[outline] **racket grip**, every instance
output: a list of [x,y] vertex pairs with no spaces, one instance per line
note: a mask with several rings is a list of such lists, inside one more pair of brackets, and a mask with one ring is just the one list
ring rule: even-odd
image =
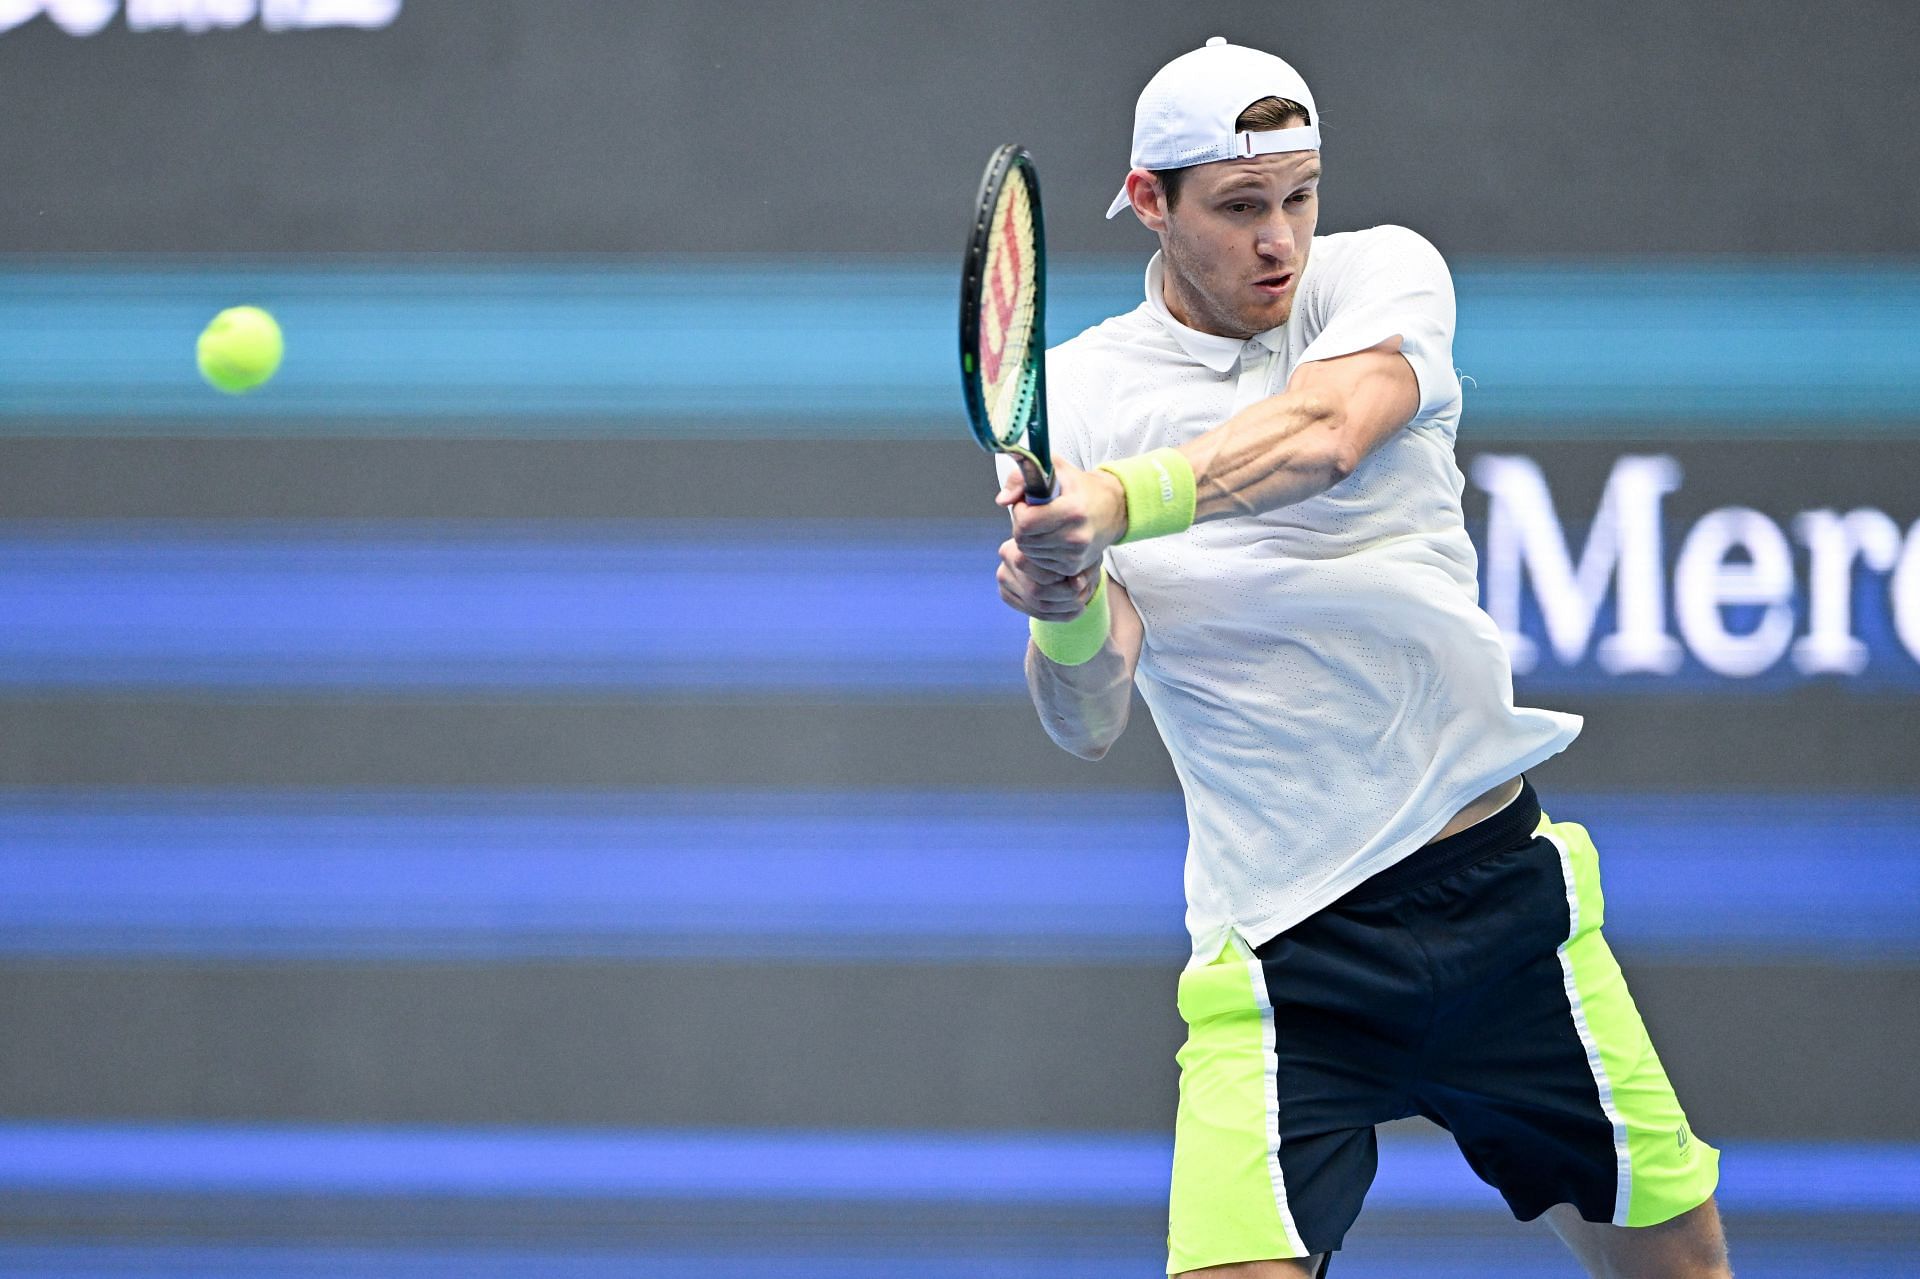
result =
[[1029,457],[1021,456],[1016,459],[1026,488],[1025,501],[1030,505],[1042,505],[1051,502],[1059,493],[1058,477],[1045,470]]
[[1101,568],[1099,580],[1094,593],[1079,616],[1067,622],[1054,622],[1029,618],[1030,633],[1035,645],[1044,656],[1058,665],[1079,666],[1091,660],[1102,650],[1110,630],[1110,607],[1107,595],[1105,570]]

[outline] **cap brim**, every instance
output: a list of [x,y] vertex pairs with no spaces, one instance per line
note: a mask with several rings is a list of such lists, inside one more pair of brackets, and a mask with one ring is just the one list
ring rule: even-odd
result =
[[1130,200],[1125,182],[1107,211],[1105,215],[1107,219],[1112,219],[1122,211],[1130,207]]

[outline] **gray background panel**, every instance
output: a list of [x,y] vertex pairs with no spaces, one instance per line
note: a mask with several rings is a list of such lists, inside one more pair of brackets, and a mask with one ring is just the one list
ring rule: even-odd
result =
[[[0,964],[0,1020],[11,1029],[0,1063],[0,1112],[16,1117],[617,1126],[1167,1131],[1171,1128],[1182,1027],[1173,1008],[1176,973],[1170,966],[682,964],[349,965],[27,964]],[[1920,1140],[1920,1113],[1900,1104],[1920,1036],[1910,968],[1640,964],[1623,959],[1642,1011],[1696,1130],[1710,1138]]]
[[[1920,248],[1910,122],[1920,115],[1920,7],[1898,0],[1811,7],[1772,0],[1539,5],[1519,0],[1295,6],[1244,1],[783,5],[757,0],[411,0],[388,32],[61,35],[43,21],[0,36],[0,266],[71,253],[257,255],[305,270],[367,256],[581,265],[591,255],[850,255],[957,254],[980,163],[995,143],[1024,140],[1039,157],[1055,251],[1145,256],[1146,233],[1099,217],[1123,171],[1132,100],[1151,69],[1216,32],[1291,55],[1318,91],[1327,139],[1323,231],[1399,221],[1424,231],[1456,262],[1560,260],[1638,267],[1745,253],[1799,268],[1863,254],[1908,267]],[[0,960],[0,1115],[96,1121],[1168,1131],[1173,1110],[1176,963],[232,962],[179,956],[148,961]],[[8,791],[217,788],[682,789],[1017,789],[1056,805],[1175,786],[1145,714],[1102,764],[1077,762],[1050,745],[1019,693],[926,699],[377,694],[266,697],[191,690],[0,694],[0,787]],[[699,422],[646,422],[649,439],[498,439],[499,421],[412,440],[398,420],[293,423],[302,438],[236,438],[212,421],[134,420],[143,439],[0,439],[0,518],[31,528],[83,520],[330,521],[341,535],[396,520],[432,537],[436,522],[760,518],[801,536],[820,518],[977,520],[984,553],[999,536],[986,461],[950,421],[900,423],[920,440],[849,446],[703,439]],[[1662,1055],[1701,1133],[1711,1138],[1920,1142],[1910,1065],[1920,1047],[1916,969],[1898,964],[1643,963],[1623,957]],[[1543,792],[1914,794],[1920,739],[1911,691],[1869,696],[1824,683],[1766,695],[1580,695],[1536,699],[1588,716],[1582,741],[1534,774]],[[673,1222],[630,1205],[366,1205],[272,1201],[148,1204],[106,1198],[8,1203],[0,1234],[456,1237],[708,1238],[988,1238],[995,1221],[794,1217],[685,1205]],[[1518,440],[1479,430],[1469,408],[1462,448],[1536,456],[1575,532],[1623,452],[1671,452],[1687,476],[1667,505],[1675,530],[1719,505],[1754,505],[1779,523],[1810,507],[1870,505],[1915,520],[1913,423],[1822,422],[1819,441],[1675,442],[1659,423],[1539,421]],[[1162,1221],[1085,1214],[996,1225],[1151,1250]],[[1458,1220],[1420,1220],[1405,1238],[1443,1242]],[[997,61],[966,56],[986,36],[1002,42]]]
[[1406,222],[1452,253],[1879,253],[1919,251],[1906,123],[1920,114],[1920,81],[1910,74],[1920,12],[1902,0],[1859,0],[1828,7],[1715,0],[1543,6],[1518,0],[1282,7],[1253,0],[1061,0],[1051,3],[788,5],[759,0],[409,0],[392,30],[269,35],[255,28],[194,38],[113,28],[83,41],[38,23],[0,38],[0,74],[17,123],[0,130],[0,166],[14,195],[0,204],[0,251],[429,252],[957,252],[979,164],[998,142],[1024,140],[1042,165],[1056,250],[1130,251],[1148,244],[1140,228],[1100,219],[1125,170],[1133,99],[1156,66],[1216,33],[1291,56],[1315,90],[1326,130],[1325,230]]
[[[978,520],[983,541],[998,540],[1005,518],[992,506],[992,461],[966,437],[956,412],[954,420],[902,426],[922,438],[859,442],[705,440],[691,423],[682,438],[564,440],[364,438],[340,426],[338,438],[0,438],[0,515],[7,519],[174,519],[481,520],[766,519],[800,533],[835,519]],[[1811,507],[1877,506],[1903,523],[1918,515],[1912,476],[1920,473],[1919,423],[1894,438],[1847,439],[1841,423],[1816,438],[1703,441],[1671,438],[1655,428],[1603,440],[1554,438],[1548,429],[1521,440],[1477,429],[1469,416],[1457,451],[1463,470],[1482,452],[1525,454],[1541,464],[1571,539],[1582,539],[1616,459],[1627,454],[1665,454],[1680,460],[1685,481],[1663,504],[1671,520],[1685,524],[1718,505],[1754,506],[1782,522]],[[1470,521],[1484,519],[1485,497],[1470,483],[1464,497]]]
[[[1118,744],[1098,763],[1077,760],[1049,742],[1026,700],[1016,691],[998,699],[898,702],[625,700],[587,695],[574,700],[278,699],[115,696],[0,698],[0,786],[752,788],[1015,788],[1053,796],[1078,792],[1172,790],[1178,783],[1143,704]],[[1920,729],[1908,699],[1862,699],[1828,688],[1761,700],[1688,696],[1621,699],[1553,696],[1550,706],[1588,717],[1581,739],[1532,774],[1543,790],[1911,793]]]

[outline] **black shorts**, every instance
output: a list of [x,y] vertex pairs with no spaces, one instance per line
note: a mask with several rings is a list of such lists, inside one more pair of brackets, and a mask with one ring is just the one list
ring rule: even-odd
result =
[[1236,938],[1213,963],[1182,974],[1179,1001],[1190,1035],[1180,1054],[1181,1085],[1169,1233],[1169,1273],[1238,1261],[1308,1256],[1339,1249],[1377,1168],[1376,1124],[1420,1114],[1451,1131],[1471,1167],[1525,1220],[1566,1202],[1591,1221],[1642,1226],[1668,1220],[1708,1199],[1717,1180],[1718,1152],[1693,1136],[1600,930],[1603,910],[1595,850],[1583,827],[1547,821],[1530,784],[1510,806],[1465,831],[1430,845],[1250,953]]

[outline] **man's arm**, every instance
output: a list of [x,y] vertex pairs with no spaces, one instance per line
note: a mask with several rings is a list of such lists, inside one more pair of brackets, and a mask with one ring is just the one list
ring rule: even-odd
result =
[[1298,366],[1283,393],[1249,406],[1220,426],[1179,447],[1194,471],[1196,489],[1195,522],[1259,513],[1305,500],[1331,488],[1355,470],[1363,459],[1414,417],[1421,397],[1412,367],[1400,354],[1398,336],[1366,350]]
[[[1298,366],[1284,392],[1251,405],[1221,425],[1178,447],[1195,474],[1195,523],[1271,510],[1310,498],[1334,486],[1414,416],[1421,402],[1418,382],[1396,336],[1366,350]],[[1035,566],[1065,577],[1083,572],[1127,532],[1126,497],[1118,479],[1103,471],[1085,472],[1059,464],[1060,495],[1044,506],[1014,506],[1015,539]]]
[[[1132,681],[1143,641],[1143,625],[1125,589],[1108,577],[1105,586],[1109,622],[1105,640],[1091,660],[1067,666],[1049,659],[1031,640],[1025,657],[1029,692],[1047,732],[1059,746],[1084,759],[1099,760],[1124,730],[1130,712]],[[1100,569],[1065,577],[1036,567],[1011,538],[1000,546],[1001,563],[996,576],[1001,596],[1011,608],[1044,622],[1069,622],[1080,615],[1100,582]],[[1024,485],[1018,473],[1010,471],[1003,479],[998,503],[1015,510],[1024,505]]]
[[1144,626],[1124,589],[1109,577],[1106,584],[1111,620],[1107,639],[1096,657],[1080,665],[1064,666],[1047,659],[1030,640],[1025,665],[1029,691],[1046,732],[1059,746],[1082,759],[1100,760],[1125,729],[1130,711],[1134,672],[1139,660]]

